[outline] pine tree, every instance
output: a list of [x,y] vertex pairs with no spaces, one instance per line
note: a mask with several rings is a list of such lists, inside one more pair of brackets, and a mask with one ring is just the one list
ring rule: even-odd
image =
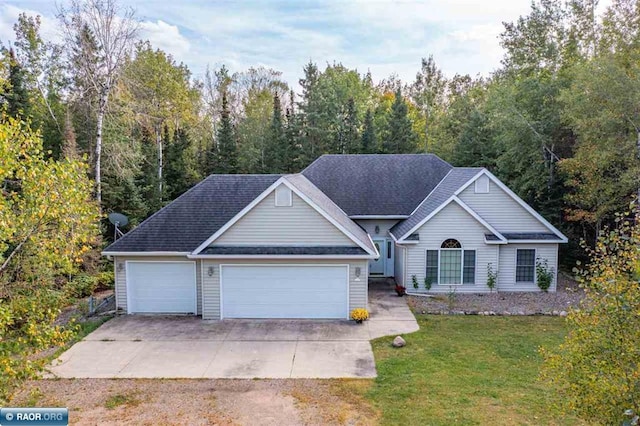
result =
[[167,143],[165,153],[165,168],[166,196],[168,200],[173,200],[187,190],[190,185],[189,173],[186,160],[185,155],[190,149],[191,141],[187,133],[184,129],[175,129],[172,143]]
[[376,140],[374,122],[372,110],[368,109],[365,116],[363,130],[361,140],[361,145],[360,152],[364,154],[370,154],[376,152]]
[[13,49],[10,49],[8,54],[9,58],[9,73],[8,80],[9,84],[6,91],[1,96],[6,99],[7,106],[7,111],[8,115],[16,118],[21,117],[29,117],[30,107],[29,95],[25,85],[26,75],[24,68],[18,62]]
[[237,167],[238,157],[237,146],[232,122],[226,93],[223,93],[222,106],[220,124],[217,133],[218,162],[215,172],[224,174],[237,173]]
[[347,102],[342,131],[343,145],[343,153],[352,154],[356,154],[360,152],[359,123],[355,102],[353,98],[349,98],[348,102]]
[[309,164],[324,152],[322,139],[323,129],[320,128],[322,111],[320,110],[317,89],[320,73],[317,67],[313,62],[309,62],[304,68],[304,78],[299,80],[300,85],[302,88],[302,100],[300,104],[301,113],[304,118],[304,138],[302,138],[301,156],[303,165]]
[[70,110],[67,108],[65,119],[64,128],[64,139],[62,149],[62,153],[64,157],[69,160],[73,160],[78,158],[78,150],[75,130],[72,122],[71,117]]
[[290,90],[290,102],[289,106],[286,110],[285,147],[286,152],[285,161],[285,166],[284,170],[289,173],[294,173],[299,172],[302,168],[301,160],[300,137],[301,130],[300,125],[300,116],[295,112],[294,92]]
[[204,175],[207,176],[214,173],[218,170],[219,159],[219,155],[218,148],[216,140],[211,140],[203,158],[202,170]]
[[382,142],[382,153],[410,153],[415,151],[415,135],[412,128],[412,124],[408,114],[408,108],[403,98],[400,87],[395,94],[395,99],[387,118],[387,133],[385,138]]
[[286,151],[286,144],[284,128],[282,120],[282,110],[279,96],[276,90],[273,99],[273,107],[272,118],[264,154],[265,162],[265,173],[281,173],[285,171],[286,167],[285,161]]

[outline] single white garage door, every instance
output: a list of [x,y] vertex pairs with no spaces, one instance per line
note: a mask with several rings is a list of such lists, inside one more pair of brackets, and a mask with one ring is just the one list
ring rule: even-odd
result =
[[127,300],[129,313],[196,313],[196,287],[195,262],[138,262],[128,261],[127,266]]
[[222,318],[285,318],[346,319],[348,315],[348,267],[340,265],[316,266],[288,266],[276,265],[242,266],[223,265],[221,269],[222,307]]

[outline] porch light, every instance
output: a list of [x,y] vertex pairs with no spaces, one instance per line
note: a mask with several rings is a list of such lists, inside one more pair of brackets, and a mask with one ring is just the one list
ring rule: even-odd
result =
[[360,267],[356,267],[355,270],[355,275],[358,279],[361,275],[361,269]]
[[214,275],[214,268],[213,266],[209,266],[207,272],[208,276],[211,277]]
[[380,227],[377,225],[376,225],[374,230],[375,232],[375,234],[379,234],[380,230]]
[[124,264],[123,262],[119,262],[117,266],[117,270],[118,272],[122,272],[124,269]]

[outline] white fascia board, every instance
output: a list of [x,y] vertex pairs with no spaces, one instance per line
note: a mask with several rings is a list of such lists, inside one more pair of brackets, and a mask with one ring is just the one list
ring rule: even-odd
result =
[[412,212],[411,215],[415,214],[415,213],[420,207],[430,196],[445,180],[454,169],[453,166],[449,171],[441,180],[419,204]]
[[[309,205],[337,228],[344,234],[361,248],[371,255],[376,256],[380,256],[375,249],[375,245],[372,242],[373,251],[368,247],[364,241],[362,241],[345,228],[316,204],[293,184],[286,180],[286,177],[282,177],[282,182],[294,192]],[[371,237],[368,235],[371,242]]]
[[487,176],[493,182],[540,222],[561,239],[558,243],[567,243],[568,239],[564,234],[555,227],[531,207],[508,187],[489,171],[485,168],[456,191],[455,194],[457,196],[479,177],[483,174]]
[[196,248],[191,254],[196,254],[208,246],[216,239],[237,222],[251,210],[261,201],[267,197],[272,192],[282,183],[285,181],[283,176],[281,177],[264,191],[230,220],[226,223],[211,236]]
[[370,255],[293,255],[217,255],[195,254],[190,254],[186,257],[190,259],[249,259],[247,260],[256,259],[374,259],[377,257]]
[[107,256],[167,256],[187,256],[191,254],[191,252],[182,252],[160,251],[136,252],[129,252],[107,251],[103,251],[100,255]]
[[484,240],[485,244],[490,245],[501,245],[508,244],[508,241],[496,240],[488,240],[485,238]]
[[388,232],[389,234],[392,238],[394,242],[397,246],[403,245],[418,244],[419,242],[420,241],[406,240],[401,242],[396,238],[394,234],[389,231]]
[[406,219],[410,216],[407,215],[352,215],[348,217],[351,219],[371,219],[386,220],[384,219],[390,220],[395,219],[399,220]]

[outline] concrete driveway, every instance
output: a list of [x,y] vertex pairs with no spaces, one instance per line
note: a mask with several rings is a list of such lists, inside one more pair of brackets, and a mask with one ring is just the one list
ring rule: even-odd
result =
[[121,316],[109,321],[60,356],[48,369],[54,377],[73,378],[370,378],[376,376],[375,362],[369,340],[387,335],[408,333],[418,330],[418,326],[404,299],[395,296],[389,284],[381,282],[371,285],[369,296],[371,319],[361,325],[348,321],[288,320],[238,320],[204,321],[196,317]]

